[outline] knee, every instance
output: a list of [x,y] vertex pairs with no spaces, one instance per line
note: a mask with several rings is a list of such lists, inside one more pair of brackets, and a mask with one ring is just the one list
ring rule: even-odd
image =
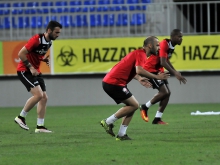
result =
[[43,95],[42,100],[47,101],[48,100],[48,96],[47,95]]
[[170,97],[171,93],[169,90],[167,93],[167,97]]
[[43,97],[43,92],[39,92],[36,94],[35,94],[34,98],[35,97],[39,100],[41,100]]
[[135,111],[139,108],[139,103],[137,101],[133,106]]
[[164,93],[164,96],[165,98],[170,97],[171,93],[172,92],[167,91],[169,92]]
[[128,106],[134,111],[135,111],[139,108],[139,104],[140,103],[136,102],[131,104],[126,104],[126,106]]
[[41,101],[46,102],[47,102],[48,98],[47,94],[43,93],[43,95],[41,99]]

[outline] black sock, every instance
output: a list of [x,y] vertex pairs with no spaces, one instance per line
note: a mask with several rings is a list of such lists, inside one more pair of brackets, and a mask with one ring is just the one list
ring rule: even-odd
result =
[[153,121],[153,123],[156,123],[162,119],[160,118],[155,117]]
[[145,104],[142,104],[141,107],[142,109],[147,110],[148,110],[148,106],[147,108]]
[[23,119],[25,118],[19,115],[18,118]]
[[37,129],[40,129],[45,127],[41,125],[42,126],[37,125]]

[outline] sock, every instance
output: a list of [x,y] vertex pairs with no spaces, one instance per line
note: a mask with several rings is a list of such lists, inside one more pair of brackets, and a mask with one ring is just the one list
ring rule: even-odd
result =
[[39,126],[43,126],[44,124],[44,119],[40,118],[37,118],[37,125]]
[[107,118],[106,121],[107,124],[111,124],[115,122],[118,118],[115,117],[115,114],[113,114],[113,115]]
[[145,104],[142,104],[141,107],[141,109],[147,110],[148,108],[148,106],[147,108]]
[[152,104],[151,103],[151,102],[152,101],[149,101],[145,104],[148,109]]
[[118,133],[118,136],[124,136],[126,133],[126,131],[128,127],[127,125],[121,125]]
[[23,110],[22,110],[20,114],[20,116],[25,118],[27,116],[28,112],[27,112]]
[[155,116],[155,118],[162,118],[163,113],[158,111],[157,112]]

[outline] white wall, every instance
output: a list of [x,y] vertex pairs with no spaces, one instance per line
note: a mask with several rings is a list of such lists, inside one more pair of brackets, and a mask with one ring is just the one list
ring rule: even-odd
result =
[[[48,106],[61,106],[84,105],[108,105],[115,104],[113,100],[103,91],[102,86],[102,77],[97,78],[45,78],[47,86],[47,93],[49,97]],[[170,87],[171,93],[170,103],[219,103],[220,98],[219,93],[219,88],[220,76],[190,76],[186,77],[188,81],[186,85],[180,85],[178,80],[172,76],[169,80]],[[17,78],[12,79],[0,79],[0,107],[12,107],[23,106],[28,98],[32,95],[26,91],[26,89]],[[143,103],[149,100],[158,91],[151,89],[147,89],[140,85],[136,80],[131,80],[133,81],[129,83],[128,87],[140,103]]]

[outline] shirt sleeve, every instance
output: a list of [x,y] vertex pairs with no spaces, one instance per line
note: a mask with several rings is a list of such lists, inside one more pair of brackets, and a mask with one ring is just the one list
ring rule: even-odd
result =
[[39,38],[40,37],[33,36],[33,37],[29,39],[29,40],[25,45],[26,48],[28,52],[31,52],[34,48],[38,47],[39,43],[40,43]]
[[135,66],[139,66],[144,67],[145,62],[147,58],[146,59],[146,54],[141,52],[137,52],[135,53],[136,61]]
[[159,56],[162,57],[168,58],[167,49],[168,51],[168,45],[166,40],[164,40],[160,42],[160,45]]

